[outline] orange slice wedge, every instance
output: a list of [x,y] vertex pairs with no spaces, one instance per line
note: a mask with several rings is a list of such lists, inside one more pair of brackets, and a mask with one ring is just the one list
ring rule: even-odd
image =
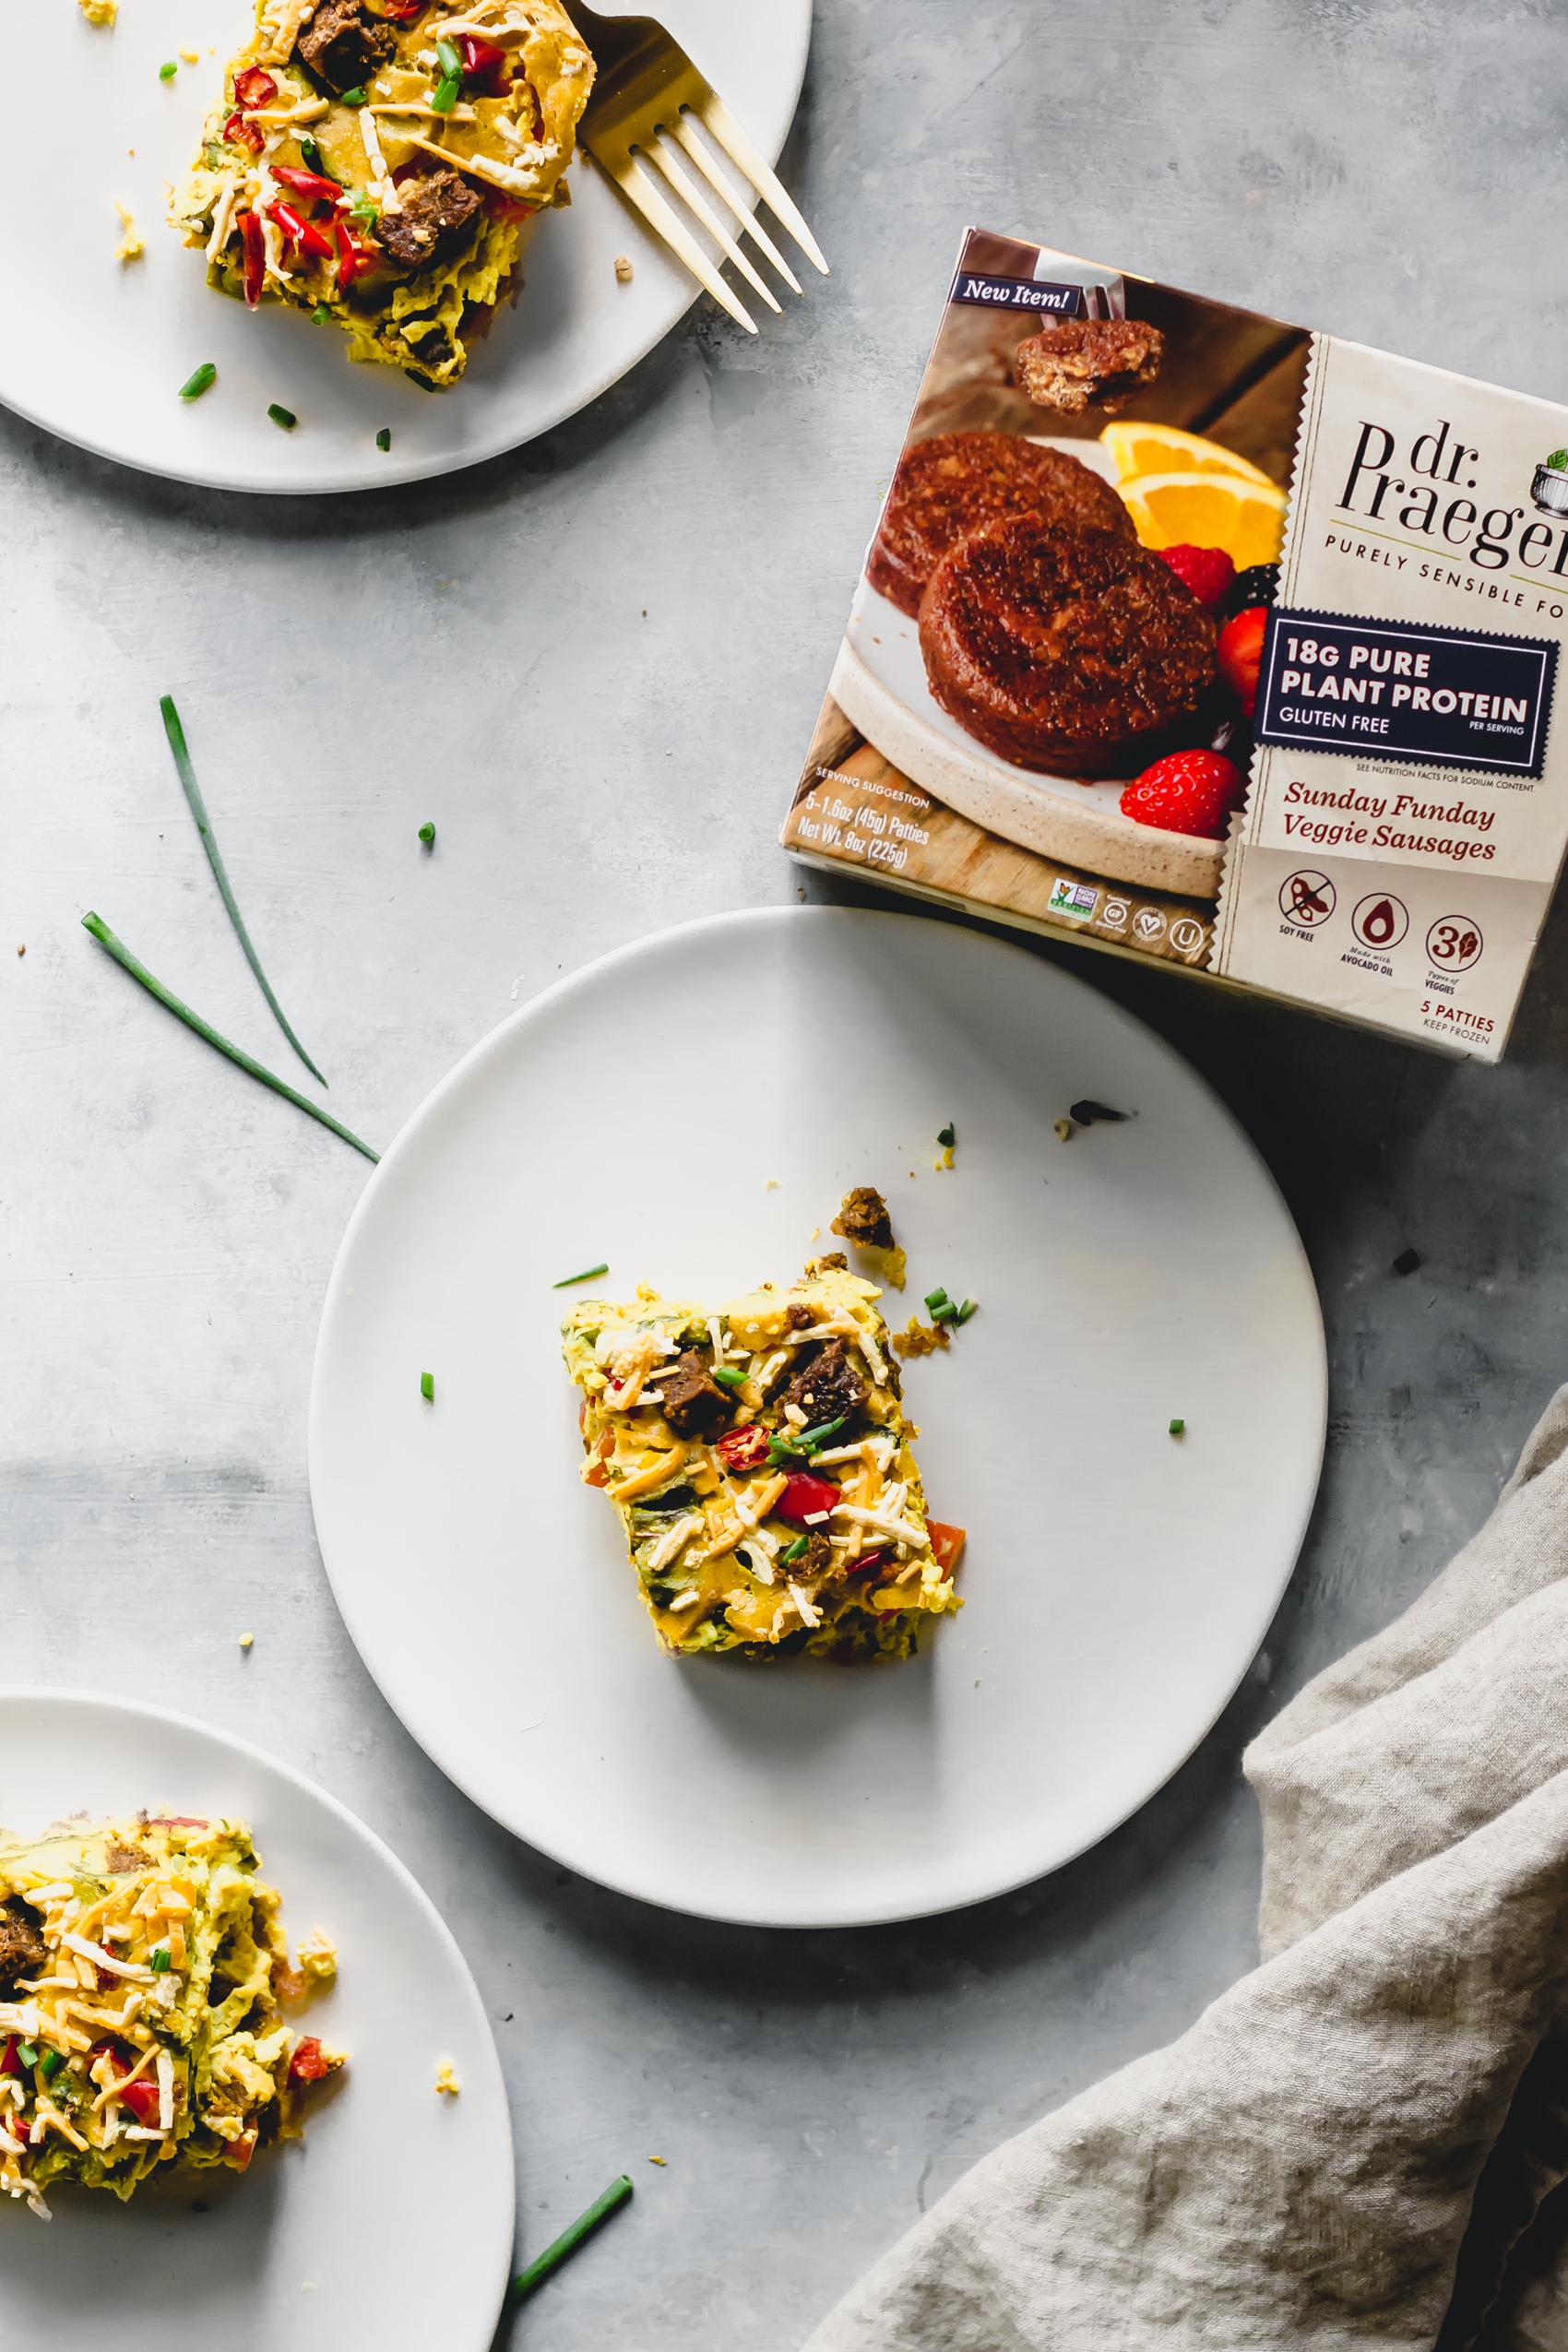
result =
[[1179,428],[1148,421],[1107,423],[1099,437],[1116,465],[1118,484],[1139,475],[1176,472],[1219,472],[1272,488],[1270,478],[1244,458],[1215,442]]
[[1182,543],[1225,551],[1239,570],[1277,560],[1282,544],[1286,498],[1274,485],[1214,472],[1187,472],[1140,476],[1117,486],[1143,544],[1156,550]]

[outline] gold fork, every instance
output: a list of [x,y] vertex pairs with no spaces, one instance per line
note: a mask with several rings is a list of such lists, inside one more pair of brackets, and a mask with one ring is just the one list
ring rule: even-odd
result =
[[827,275],[827,264],[798,208],[719,96],[671,35],[650,18],[602,18],[580,0],[566,0],[570,14],[596,62],[596,81],[577,137],[644,219],[734,319],[753,334],[756,326],[638,160],[644,157],[655,166],[754,291],[777,314],[781,307],[760,274],[659,134],[669,133],[735,217],[741,233],[749,236],[796,294],[802,285],[767,233],[760,227],[693,127],[694,115],[761,196],[820,272]]

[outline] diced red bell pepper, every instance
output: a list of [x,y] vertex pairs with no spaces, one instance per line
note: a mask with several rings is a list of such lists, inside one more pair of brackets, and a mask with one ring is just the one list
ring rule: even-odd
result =
[[0,2075],[20,2076],[22,2070],[18,2055],[18,2037],[11,2037],[6,2038],[0,2053]]
[[944,1578],[950,1576],[963,1550],[966,1540],[966,1530],[955,1526],[928,1519],[926,1526],[933,1556]]
[[888,1547],[883,1547],[873,1550],[863,1552],[847,1567],[847,1574],[856,1575],[878,1570],[887,1562],[891,1555]]
[[264,287],[266,269],[266,244],[260,217],[251,209],[239,216],[238,221],[243,245],[243,288],[245,303],[253,310],[258,306]]
[[1245,716],[1252,717],[1254,711],[1267,619],[1266,607],[1251,607],[1236,614],[1220,632],[1218,643],[1218,662],[1222,675],[1240,699]]
[[252,65],[235,77],[234,95],[237,105],[247,113],[269,104],[278,93],[278,85],[272,76],[260,67]]
[[346,287],[366,269],[372,267],[380,257],[377,248],[355,238],[346,222],[339,219],[336,224],[337,250],[339,287]]
[[226,143],[242,146],[254,154],[259,154],[265,143],[265,135],[261,126],[247,120],[242,113],[236,111],[228,119],[224,125],[222,137]]
[[485,191],[484,201],[493,217],[504,223],[517,223],[529,217],[540,208],[539,205],[514,197],[502,190],[492,187]]
[[832,1510],[840,1501],[841,1491],[837,1484],[799,1472],[788,1478],[782,1495],[774,1507],[777,1515],[799,1523]]
[[292,2085],[306,2085],[323,2079],[333,2071],[324,2056],[319,2037],[304,2037],[297,2045],[291,2058],[289,2071],[289,2080]]
[[157,2084],[144,2076],[135,2082],[126,2085],[118,2095],[121,2102],[137,2119],[137,2122],[145,2128],[158,2128],[160,2112],[160,2100]]
[[475,35],[465,33],[457,35],[456,43],[461,59],[463,77],[483,94],[498,98],[509,85],[508,53],[496,44]]
[[381,13],[384,18],[394,22],[408,22],[418,17],[428,4],[428,0],[382,0]]
[[301,168],[274,164],[272,168],[272,177],[295,194],[336,207],[342,191],[337,184],[320,174]]
[[267,216],[279,225],[291,244],[298,250],[320,258],[331,259],[336,257],[333,244],[320,230],[304,220],[292,207],[280,200],[267,206]]
[[730,1469],[739,1472],[750,1471],[761,1466],[766,1455],[770,1432],[760,1423],[748,1423],[728,1432],[717,1442],[716,1450]]

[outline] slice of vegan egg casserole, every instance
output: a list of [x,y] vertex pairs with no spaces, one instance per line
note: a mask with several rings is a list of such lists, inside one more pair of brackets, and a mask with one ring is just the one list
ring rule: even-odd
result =
[[48,2219],[44,2191],[59,2180],[111,2190],[124,2201],[165,2163],[245,2170],[258,2144],[300,2137],[309,2088],[344,2064],[343,2056],[291,2029],[279,2006],[336,1973],[331,1945],[315,1937],[290,1968],[277,1892],[257,1879],[258,1859],[244,1822],[139,1816],[62,1823],[30,1843],[0,1832],[0,2189]]
[[350,358],[397,365],[427,389],[446,388],[463,374],[473,339],[486,332],[498,304],[516,286],[522,222],[540,208],[570,203],[564,174],[594,77],[593,60],[557,0],[479,0],[455,8],[434,0],[258,0],[255,35],[229,66],[186,184],[172,199],[171,218],[186,245],[205,249],[209,285],[255,307],[276,299],[347,330]]
[[804,1277],[782,1291],[767,1284],[712,1312],[692,1301],[665,1300],[644,1285],[630,1304],[581,1301],[562,1324],[566,1367],[580,1391],[585,1482],[603,1489],[620,1514],[644,1601],[666,1649],[674,1654],[814,1655],[847,1664],[909,1657],[925,1621],[962,1606],[952,1583],[964,1530],[929,1519],[875,1285],[852,1274],[837,1253],[809,1262]]

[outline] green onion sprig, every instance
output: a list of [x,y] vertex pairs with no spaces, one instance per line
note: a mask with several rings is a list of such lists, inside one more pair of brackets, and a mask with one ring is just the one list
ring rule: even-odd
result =
[[945,1148],[954,1147],[956,1141],[956,1127],[951,1122],[939,1131],[936,1139],[938,1145]]
[[168,1973],[172,1966],[172,1953],[168,1944],[160,1944],[150,1953],[148,1965],[154,1974]]
[[1185,1424],[1183,1419],[1178,1418],[1170,1420],[1169,1424],[1169,1434],[1172,1437],[1179,1438],[1184,1434]]
[[390,451],[392,439],[390,428],[381,428],[375,435],[375,445],[377,449],[385,453]]
[[159,78],[165,83],[172,81],[177,75],[178,67],[177,61],[167,61],[159,68]]
[[46,2083],[53,2081],[53,2077],[66,2064],[64,2056],[58,2049],[50,2049],[43,2051],[40,2064],[40,2069]]
[[809,1548],[809,1538],[802,1535],[795,1539],[780,1555],[781,1564],[790,1564],[804,1556]]
[[189,807],[204,846],[220,893],[246,960],[280,1029],[305,1067],[324,1086],[329,1084],[302,1045],[283,1013],[264,972],[237,905],[195,774],[182,724],[172,696],[160,696],[160,707],[172,753]]
[[427,1371],[422,1372],[420,1378],[420,1394],[426,1402],[433,1402],[434,1395],[434,1374]]
[[743,1385],[747,1376],[744,1372],[733,1366],[714,1364],[711,1376],[717,1384],[732,1390],[737,1389]]
[[368,92],[363,86],[357,86],[342,92],[341,102],[348,105],[362,106],[366,103]]
[[181,387],[178,396],[181,400],[188,402],[198,398],[216,382],[218,371],[214,362],[203,362],[197,366]]
[[802,1431],[798,1441],[801,1450],[809,1453],[819,1450],[830,1437],[842,1429],[849,1416],[841,1415],[825,1423]]
[[634,2186],[629,2176],[622,2175],[512,2282],[511,2299],[518,2302],[530,2295],[594,2234],[603,2222],[634,2196]]
[[267,415],[282,430],[292,431],[297,425],[297,415],[279,403],[275,402],[268,405]]
[[40,2061],[40,2052],[36,2046],[28,2041],[18,2041],[17,2048],[17,2053],[22,2063],[29,2068],[36,2067]]
[[108,954],[176,1017],[246,1073],[296,1106],[375,1163],[380,1156],[339,1121],[232,1043],[162,985],[119,940],[94,911],[83,916],[83,924]]
[[299,137],[300,148],[305,167],[319,176],[335,181],[339,185],[345,184],[339,172],[332,169],[316,139],[307,133]]
[[426,821],[418,830],[418,839],[428,849],[433,847],[435,839],[435,827],[434,823]]
[[461,56],[455,43],[449,38],[437,38],[434,47],[445,77],[461,77],[462,69]]
[[460,92],[460,78],[455,76],[447,76],[434,88],[430,103],[434,112],[440,114],[448,114],[456,108]]
[[557,1288],[571,1287],[580,1282],[606,1274],[609,1270],[608,1261],[553,1283],[551,1287]]

